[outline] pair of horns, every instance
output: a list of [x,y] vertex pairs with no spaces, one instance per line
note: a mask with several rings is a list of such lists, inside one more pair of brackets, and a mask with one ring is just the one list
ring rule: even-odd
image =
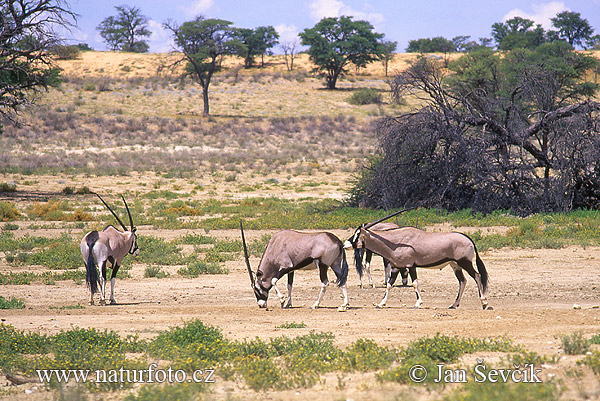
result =
[[[120,224],[124,231],[128,231],[128,229],[117,215],[111,208],[102,198],[99,194],[95,193],[102,202],[108,209],[113,215]],[[126,202],[122,194],[121,197],[125,205],[128,215],[131,228],[130,231],[134,231],[135,229],[130,211]]]
[[379,219],[373,222],[367,224],[363,226],[364,229],[368,229],[376,224],[377,224],[397,215],[406,211],[411,210],[416,208],[414,207],[409,207],[393,213],[385,217]]

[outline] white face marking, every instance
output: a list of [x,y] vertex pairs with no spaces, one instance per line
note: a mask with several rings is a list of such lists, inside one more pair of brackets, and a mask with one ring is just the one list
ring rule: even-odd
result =
[[258,300],[257,303],[258,301],[258,306],[261,308],[265,307],[267,302],[268,301],[262,300]]
[[344,248],[347,249],[352,247],[352,243],[348,240],[347,239],[344,243]]

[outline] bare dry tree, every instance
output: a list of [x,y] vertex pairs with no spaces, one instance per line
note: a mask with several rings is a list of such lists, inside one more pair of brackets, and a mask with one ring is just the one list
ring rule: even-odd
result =
[[76,15],[68,9],[66,3],[61,0],[1,0],[0,5],[0,116],[2,120],[16,123],[17,114],[21,109],[34,101],[36,93],[58,83],[58,69],[53,66],[50,50],[61,41],[55,30],[59,27],[69,27],[74,25]]
[[381,156],[363,174],[364,179],[353,199],[369,206],[388,208],[418,205],[451,209],[470,208],[486,212],[498,209],[510,209],[517,213],[526,214],[541,211],[563,211],[578,207],[600,207],[600,103],[592,100],[598,86],[586,80],[586,73],[594,68],[597,61],[589,56],[574,52],[570,46],[558,43],[540,46],[536,51],[517,50],[500,57],[489,50],[480,51],[464,56],[447,69],[438,60],[423,57],[394,79],[391,92],[397,98],[410,94],[418,99],[423,106],[414,112],[380,121],[377,129]]

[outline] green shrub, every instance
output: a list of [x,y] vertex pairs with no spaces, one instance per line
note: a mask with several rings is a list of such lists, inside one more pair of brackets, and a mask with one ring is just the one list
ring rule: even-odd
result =
[[303,322],[297,323],[293,322],[287,323],[287,322],[277,326],[276,327],[276,328],[287,329],[305,328],[307,327],[305,323]]
[[137,395],[128,395],[123,401],[191,401],[203,399],[198,393],[205,391],[205,386],[201,383],[179,383],[175,384],[155,385],[146,385],[142,387]]
[[140,252],[137,260],[141,263],[160,265],[172,265],[183,264],[187,261],[183,256],[178,248],[174,243],[168,242],[161,238],[142,235],[140,235],[137,242]]
[[489,382],[479,383],[473,381],[467,383],[459,390],[450,395],[443,398],[444,401],[542,401],[546,400],[551,401],[558,399],[560,392],[554,383],[505,383],[501,381],[494,383]]
[[348,100],[349,103],[355,105],[380,104],[381,104],[382,100],[382,96],[378,90],[370,88],[360,88],[362,89],[355,90],[351,96]]
[[79,58],[81,53],[81,49],[76,45],[56,45],[52,47],[52,52],[56,55],[58,59],[63,60],[73,60]]
[[590,342],[583,337],[583,332],[579,331],[569,335],[565,335],[561,336],[561,346],[564,352],[569,355],[575,355],[584,354],[588,351],[590,346]]
[[18,219],[21,217],[21,213],[17,209],[13,202],[0,201],[0,220],[5,222],[8,221],[13,221]]
[[194,260],[187,265],[178,269],[178,274],[185,277],[195,278],[202,274],[227,274],[229,273],[228,269],[222,267],[218,264],[213,262],[208,262],[201,260]]
[[0,184],[0,192],[16,192],[16,184],[11,184],[3,182],[1,183]]
[[578,361],[578,364],[587,366],[591,368],[596,375],[600,375],[600,352],[596,350],[590,354],[586,355],[582,360]]
[[19,225],[11,223],[6,223],[2,228],[2,230],[10,231],[14,231],[19,229]]
[[168,272],[164,272],[160,266],[156,266],[152,265],[152,266],[147,266],[144,272],[144,277],[147,278],[164,278],[169,276]]
[[24,302],[20,299],[13,297],[7,299],[2,296],[0,296],[0,309],[22,309],[26,308]]
[[385,368],[389,366],[397,359],[397,355],[396,351],[387,347],[378,346],[375,342],[371,340],[359,339],[346,350],[344,354],[343,370],[350,371],[370,371]]

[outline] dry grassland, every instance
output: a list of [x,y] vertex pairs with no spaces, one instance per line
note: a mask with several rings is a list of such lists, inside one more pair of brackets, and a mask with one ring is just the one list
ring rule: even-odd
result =
[[[254,199],[283,208],[282,219],[289,213],[287,201],[316,208],[320,200],[344,201],[354,173],[377,147],[374,125],[379,118],[412,109],[417,103],[409,98],[399,105],[389,100],[389,84],[381,64],[373,64],[341,81],[337,91],[325,90],[322,80],[312,77],[307,55],[297,56],[294,71],[287,72],[283,56],[266,57],[266,67],[244,70],[239,59],[225,58],[224,67],[211,84],[211,118],[202,118],[201,88],[178,71],[160,67],[173,62],[173,55],[102,52],[83,52],[79,60],[59,61],[65,82],[39,99],[35,108],[22,115],[23,127],[8,127],[0,139],[0,181],[16,185],[16,192],[0,192],[0,201],[14,203],[23,216],[8,223],[16,238],[70,236],[76,245],[87,230],[100,228],[111,218],[89,191],[105,194],[111,203],[119,202],[117,194],[124,194],[132,206],[140,235],[172,241],[189,234],[205,235],[230,245],[239,240],[237,230],[213,230],[202,225],[203,219],[220,219],[226,209]],[[505,337],[549,358],[544,367],[544,381],[556,376],[566,384],[563,399],[600,399],[600,382],[590,370],[579,370],[576,356],[563,356],[559,336],[580,331],[587,337],[600,332],[598,301],[600,248],[576,246],[560,249],[492,249],[482,254],[491,274],[490,301],[495,310],[481,311],[473,281],[469,281],[460,310],[445,310],[456,295],[457,281],[450,270],[419,272],[426,305],[422,310],[411,310],[414,296],[410,288],[393,289],[388,309],[376,310],[371,305],[382,296],[383,288],[359,289],[355,271],[349,272],[350,312],[338,314],[339,289],[329,288],[321,311],[308,310],[320,286],[315,271],[300,272],[297,277],[294,309],[259,310],[248,286],[248,277],[238,245],[233,258],[220,262],[230,273],[191,278],[180,275],[181,264],[131,262],[117,282],[116,307],[86,306],[88,294],[82,279],[0,285],[0,294],[24,299],[26,308],[1,312],[2,322],[23,330],[51,335],[75,327],[108,329],[149,339],[168,328],[196,318],[222,329],[225,336],[233,340],[303,335],[313,331],[334,333],[336,345],[342,348],[359,339],[368,338],[383,346],[401,347],[418,338],[440,333],[461,337]],[[209,390],[208,399],[412,399],[419,400],[440,399],[458,389],[456,385],[434,387],[375,382],[375,373],[328,373],[312,388],[263,393],[252,390],[244,382],[221,380]],[[382,105],[352,106],[347,100],[358,88],[373,88],[383,93]],[[35,217],[35,211],[53,203],[64,218],[78,210],[92,217],[83,221],[64,221]],[[57,394],[36,387],[31,398],[23,397],[22,388],[0,389],[0,399],[54,400]],[[10,263],[4,253],[0,259],[0,273],[43,273],[51,270],[45,266]],[[402,71],[416,55],[400,54],[390,63],[389,72]],[[90,399],[119,399],[140,389],[88,395]],[[150,214],[187,208],[188,214],[154,220]],[[249,242],[259,242],[276,230],[248,230]],[[203,254],[205,249],[187,244],[180,247],[185,257]],[[156,265],[170,276],[161,278],[146,277],[146,268]],[[485,233],[515,232],[514,227],[477,228]],[[376,259],[374,271],[378,284],[383,274],[381,261]],[[305,327],[293,330],[280,328],[286,322],[302,323]],[[353,230],[337,228],[334,233],[344,240]],[[495,354],[474,354],[499,363],[502,358]],[[251,261],[255,269],[260,255],[252,255]],[[197,216],[194,208],[208,210]],[[446,230],[458,229],[444,224]]]

